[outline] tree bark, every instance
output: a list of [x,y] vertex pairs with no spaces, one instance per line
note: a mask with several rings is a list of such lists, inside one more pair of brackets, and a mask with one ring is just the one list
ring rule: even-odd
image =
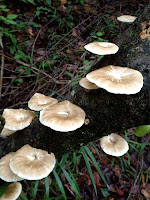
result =
[[144,10],[140,17],[136,21],[135,23],[128,28],[116,42],[116,43],[120,48],[118,53],[114,55],[106,56],[96,65],[90,70],[92,71],[98,68],[108,65],[126,66],[137,70],[141,72],[144,78],[144,86],[139,93],[132,95],[121,95],[109,93],[102,89],[93,90],[87,93],[79,86],[76,89],[74,95],[69,98],[69,100],[82,108],[86,112],[86,117],[90,121],[88,125],[84,125],[75,131],[65,133],[63,132],[57,132],[41,124],[37,118],[32,123],[29,127],[14,134],[6,138],[0,138],[0,158],[11,151],[15,151],[24,145],[29,144],[34,147],[44,149],[49,152],[53,151],[58,159],[66,152],[72,151],[89,142],[112,132],[116,132],[124,130],[128,128],[150,123],[150,52],[150,39],[140,40],[139,34],[141,31],[141,22],[149,20],[150,3]]

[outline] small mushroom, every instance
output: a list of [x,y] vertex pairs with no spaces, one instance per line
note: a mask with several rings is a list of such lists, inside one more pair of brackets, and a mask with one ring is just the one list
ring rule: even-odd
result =
[[117,16],[117,20],[121,22],[131,23],[135,21],[137,17],[135,16],[127,15],[123,15],[118,17]]
[[21,183],[17,182],[13,183],[11,183],[8,187],[5,192],[0,198],[0,200],[16,200],[19,196],[22,190],[22,186]]
[[113,43],[107,42],[94,42],[90,43],[84,46],[85,49],[92,53],[99,55],[104,55],[115,54],[119,49],[119,47]]
[[54,130],[64,132],[73,131],[79,128],[84,124],[85,116],[85,112],[78,106],[74,104],[73,104],[69,101],[65,100],[65,101],[58,103],[50,107],[45,109],[40,112],[40,122],[44,125],[49,127]]
[[28,103],[28,107],[32,110],[39,111],[45,108],[53,105],[57,103],[58,101],[54,98],[49,97],[39,93],[35,93],[31,98]]
[[10,153],[5,155],[5,156],[0,159],[0,178],[5,181],[8,182],[14,182],[23,180],[24,179],[20,177],[13,173],[9,166],[10,160],[14,154],[15,153],[11,152]]
[[86,89],[91,90],[100,88],[97,86],[97,85],[91,82],[85,77],[83,78],[79,81],[79,85]]
[[86,77],[89,81],[94,83],[101,88],[105,89],[106,90],[111,93],[118,94],[135,94],[139,92],[143,86],[143,78],[142,74],[138,71],[130,68],[117,66],[109,65],[93,71],[86,75]]
[[16,130],[21,130],[29,126],[32,121],[36,116],[34,112],[29,110],[19,109],[4,109],[2,117],[3,116],[5,119],[5,123],[6,121],[4,128],[11,130],[18,131]]
[[123,155],[129,150],[129,146],[126,140],[120,136],[115,133],[111,133],[110,135],[102,137],[100,143],[102,149],[106,154],[118,157]]
[[22,147],[16,152],[15,152],[13,156],[10,160],[10,168],[13,172],[14,173],[18,175],[18,176],[28,180],[38,180],[47,177],[49,174],[53,169],[55,165],[56,161],[55,157],[53,153],[49,154],[48,153],[48,152],[43,150],[34,148],[27,144]]

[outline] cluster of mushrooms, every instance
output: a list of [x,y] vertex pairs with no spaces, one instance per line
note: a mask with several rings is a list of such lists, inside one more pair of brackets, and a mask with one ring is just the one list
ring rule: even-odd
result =
[[[40,115],[39,119],[42,124],[56,131],[66,132],[75,130],[81,127],[85,122],[85,112],[78,106],[67,100],[58,103],[56,99],[49,97],[39,93],[35,93],[28,102],[28,107],[32,110],[16,109],[4,109],[2,116],[5,118],[5,125],[1,133],[1,137],[6,137],[19,130],[21,130],[29,126],[33,119],[38,116],[33,111],[40,111]],[[50,154],[46,151],[34,148],[27,144],[15,152],[11,152],[0,159],[0,178],[7,182],[14,182],[9,185],[5,193],[0,198],[0,200],[16,200],[21,193],[22,187],[21,183],[17,182],[24,179],[29,180],[38,180],[48,176],[55,166],[56,160],[53,153]],[[143,78],[141,73],[131,68],[110,65],[91,72],[81,79],[79,83],[81,86],[89,90],[94,89],[102,88],[111,93],[118,94],[135,94],[139,92],[143,86]],[[115,156],[122,156],[128,151],[129,147],[125,139],[114,133],[110,134],[110,135],[102,137],[101,142],[101,147],[105,153]],[[93,42],[84,46],[85,49],[95,54],[102,55],[114,54],[120,49],[117,45],[107,42]],[[129,22],[129,16],[125,16],[125,22]],[[131,16],[131,20],[135,21],[135,17]],[[118,20],[122,21],[122,15]]]

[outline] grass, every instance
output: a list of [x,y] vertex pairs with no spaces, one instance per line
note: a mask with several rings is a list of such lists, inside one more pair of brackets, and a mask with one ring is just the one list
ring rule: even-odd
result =
[[[107,171],[113,173],[113,177],[116,177],[119,185],[121,181],[124,181],[132,186],[137,185],[142,187],[148,183],[150,177],[150,173],[149,169],[144,167],[144,155],[145,147],[150,144],[150,143],[140,143],[130,139],[127,135],[127,132],[125,132],[125,137],[129,143],[130,149],[125,156],[118,157],[114,157],[106,155],[101,149],[99,145],[100,141],[90,142],[87,146],[82,146],[78,152],[69,153],[63,156],[61,160],[57,162],[55,168],[52,173],[41,182],[41,180],[33,181],[23,181],[23,190],[19,198],[24,200],[31,199],[51,200],[56,199],[76,199],[78,200],[83,199],[84,194],[83,192],[86,187],[90,187],[92,192],[95,196],[99,196],[101,194],[103,198],[107,198],[113,194],[110,181],[106,174],[105,168],[107,168]],[[0,188],[0,195],[6,190],[6,184]],[[132,195],[129,188],[125,188],[127,189],[129,194],[128,198]],[[136,159],[136,165],[132,160],[133,158]],[[85,182],[84,180],[86,176],[87,180]],[[98,186],[99,183],[102,186]]]

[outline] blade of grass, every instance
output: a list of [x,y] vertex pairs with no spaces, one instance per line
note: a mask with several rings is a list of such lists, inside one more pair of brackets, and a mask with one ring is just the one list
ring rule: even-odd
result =
[[34,187],[32,191],[32,195],[33,199],[36,199],[37,192],[38,188],[39,180],[36,180],[35,183]]
[[64,200],[68,200],[67,199],[63,185],[56,171],[54,170],[56,169],[53,169],[53,173],[57,183],[61,192],[63,196]]
[[80,198],[80,190],[79,192],[78,187],[76,187],[76,185],[72,179],[71,180],[70,175],[62,166],[61,168],[67,180],[74,191],[78,198],[79,196]]
[[24,200],[28,200],[28,199],[23,192],[22,192],[19,197]]
[[95,181],[91,168],[88,158],[87,154],[86,153],[84,148],[82,146],[80,149],[80,152],[82,152],[83,157],[85,161],[87,169],[88,169],[88,172],[90,176],[92,183],[96,194],[97,196],[97,189],[95,183]]
[[95,150],[100,157],[100,151],[95,145],[93,142],[90,142],[89,145],[91,145]]
[[97,170],[100,175],[101,178],[104,182],[108,189],[109,187],[109,186],[102,172],[95,159],[92,153],[87,146],[84,146],[84,147],[86,151],[93,163],[93,164]]
[[49,182],[48,177],[45,177],[45,194],[46,198],[49,198],[49,192],[50,194],[49,187]]

